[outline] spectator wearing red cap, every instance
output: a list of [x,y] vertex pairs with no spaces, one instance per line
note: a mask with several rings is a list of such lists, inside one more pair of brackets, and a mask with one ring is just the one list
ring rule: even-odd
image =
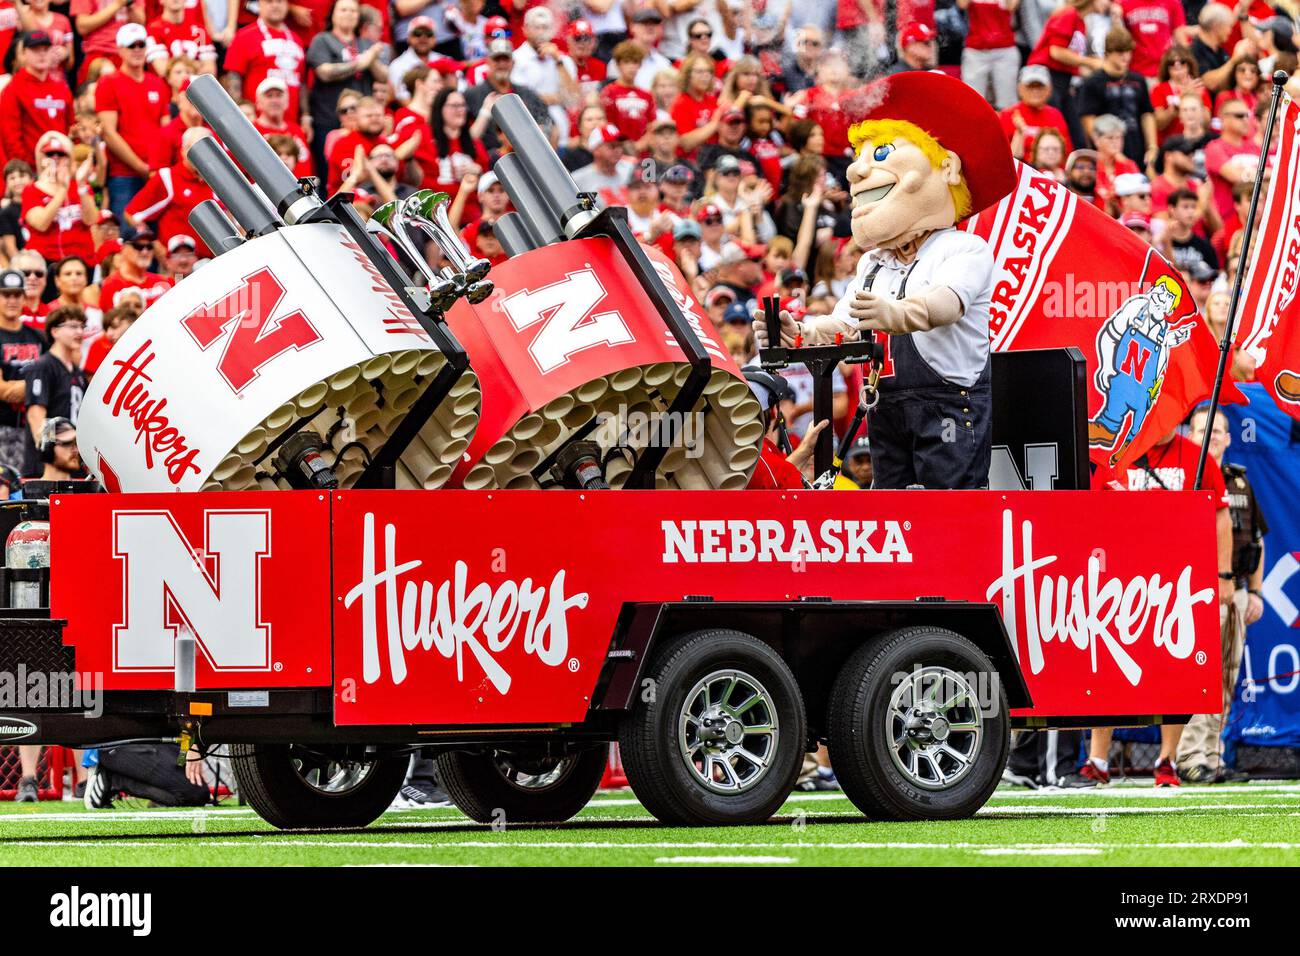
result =
[[[327,28],[312,39],[306,53],[306,63],[312,74],[310,98],[310,112],[315,149],[323,155],[325,139],[329,132],[338,127],[337,107],[340,95],[346,90],[352,90],[364,97],[371,96],[375,83],[387,80],[388,47],[358,34],[360,11],[358,0],[336,0],[330,12]],[[294,118],[291,95],[288,117]]]
[[26,248],[52,261],[71,255],[78,255],[88,260],[94,257],[94,249],[90,228],[98,219],[99,211],[87,180],[92,166],[89,160],[74,170],[71,155],[72,145],[68,136],[56,131],[47,131],[36,143],[35,151],[38,167],[38,178],[24,190],[22,201],[22,217],[29,234]]
[[721,260],[724,249],[729,243],[725,228],[723,211],[717,206],[706,201],[696,210],[695,219],[700,229],[700,244],[698,268],[701,273],[709,272],[717,267]]
[[108,185],[108,206],[120,216],[131,198],[142,187],[149,172],[148,156],[169,114],[170,91],[160,77],[146,66],[148,36],[143,25],[129,22],[118,30],[118,46],[122,68],[99,79],[95,92],[95,106],[109,153]]
[[404,79],[408,71],[418,65],[432,66],[435,61],[446,58],[434,51],[435,35],[435,28],[433,20],[426,16],[417,16],[410,21],[407,37],[409,45],[401,54],[393,59],[388,68],[388,77],[398,103],[405,104],[412,94]]
[[487,74],[484,81],[466,91],[469,116],[474,117],[471,133],[472,138],[480,141],[489,152],[494,153],[501,147],[499,131],[491,115],[492,107],[500,97],[512,93],[519,96],[532,116],[555,144],[556,140],[546,105],[531,88],[515,84],[512,79],[514,48],[508,39],[498,38],[489,42]]
[[[51,39],[51,69],[66,71],[72,66],[74,51],[74,31],[71,21],[63,13],[51,11],[50,0],[27,0],[17,5],[17,20],[23,30],[29,32],[45,32]],[[0,61],[5,56],[8,40],[0,44]],[[14,35],[11,28],[10,36]]]
[[293,140],[297,154],[297,160],[292,168],[296,177],[302,178],[313,174],[312,154],[307,135],[300,125],[287,117],[288,99],[287,85],[280,77],[268,76],[258,86],[255,99],[256,117],[253,122],[254,127],[265,137],[276,135],[286,136]]
[[656,104],[653,96],[645,89],[638,86],[636,80],[640,68],[645,59],[645,50],[634,41],[622,41],[613,49],[612,56],[616,79],[605,86],[600,95],[600,105],[604,108],[608,122],[618,127],[626,139],[641,146],[649,124],[656,114]]
[[276,75],[285,81],[289,92],[289,116],[296,117],[303,113],[300,94],[304,78],[305,51],[298,36],[286,23],[289,7],[288,0],[258,0],[258,19],[238,30],[225,54],[222,78],[233,99],[239,100],[245,96],[245,91],[254,92],[267,75]]
[[610,124],[593,131],[588,142],[588,149],[594,154],[592,163],[573,172],[573,179],[579,190],[585,192],[601,193],[606,205],[621,204],[624,189],[629,180],[633,164],[626,157],[625,147],[627,141],[617,126]]
[[747,177],[761,172],[761,166],[757,158],[742,146],[746,131],[745,111],[734,106],[723,110],[718,127],[718,132],[716,142],[706,144],[698,151],[697,160],[699,168],[706,176],[722,157],[728,156],[734,158],[740,166],[742,176]]
[[150,43],[147,58],[148,62],[160,76],[164,75],[169,61],[176,57],[185,57],[199,64],[199,73],[216,74],[217,56],[216,49],[205,27],[187,15],[186,0],[162,0],[160,16],[147,24],[146,28]]
[[70,13],[81,40],[82,62],[79,81],[84,80],[89,67],[97,59],[108,59],[116,66],[120,59],[117,38],[119,29],[128,23],[144,24],[146,20],[144,5],[136,0],[71,0]]
[[[197,127],[186,132],[183,141],[181,162],[157,171],[127,206],[125,212],[128,222],[135,227],[149,225],[158,237],[159,242],[165,246],[177,235],[190,233],[189,215],[200,202],[214,197],[211,189],[197,173],[188,159],[188,153],[196,141],[211,135],[206,127]],[[212,251],[200,242],[196,250],[200,257],[212,257]]]
[[578,19],[570,22],[567,37],[569,55],[575,70],[580,103],[590,103],[598,97],[600,88],[607,75],[607,64],[596,56],[597,36],[588,20]]
[[958,7],[966,11],[969,27],[962,53],[962,80],[968,83],[999,110],[1010,107],[1016,101],[1016,80],[1020,62],[1020,53],[1016,47],[1012,17],[1019,5],[1019,0],[957,0]]
[[172,280],[165,275],[148,272],[155,260],[155,244],[157,236],[146,226],[139,230],[131,240],[125,243],[114,259],[114,271],[102,282],[100,296],[100,307],[106,311],[116,307],[122,294],[128,290],[135,290],[140,296],[146,308],[173,286]]
[[68,132],[73,101],[72,94],[60,71],[50,69],[51,43],[47,34],[36,32],[25,35],[21,56],[22,68],[17,70],[0,96],[0,144],[6,157],[30,161],[34,158],[37,141],[47,131]]
[[937,62],[938,51],[937,44],[937,33],[933,28],[922,22],[914,21],[901,29],[898,35],[897,44],[899,59],[888,71],[892,74],[913,71],[923,71],[933,69]]

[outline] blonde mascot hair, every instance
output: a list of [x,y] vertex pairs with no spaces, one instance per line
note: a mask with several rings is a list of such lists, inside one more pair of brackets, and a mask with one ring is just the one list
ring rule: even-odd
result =
[[[935,170],[940,170],[950,153],[934,137],[913,123],[903,120],[884,119],[862,121],[853,125],[848,132],[849,142],[859,155],[864,147],[883,145],[901,139],[908,141],[922,152]],[[949,186],[957,219],[962,220],[970,214],[972,204],[970,192],[963,172],[958,183]]]

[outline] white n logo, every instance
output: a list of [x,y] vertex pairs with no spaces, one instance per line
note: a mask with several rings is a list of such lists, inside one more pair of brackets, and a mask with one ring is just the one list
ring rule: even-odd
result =
[[520,290],[501,300],[501,306],[515,330],[521,332],[540,322],[544,323],[528,348],[541,373],[548,373],[567,363],[573,354],[597,345],[620,345],[635,341],[621,315],[616,310],[591,314],[607,293],[593,270],[583,269],[568,274],[561,280],[534,290]]
[[206,510],[203,549],[194,548],[168,511],[124,511],[113,513],[114,556],[123,560],[123,623],[114,628],[114,670],[158,671],[174,668],[174,642],[178,625],[187,626],[213,670],[268,670],[270,666],[270,626],[259,621],[261,600],[261,560],[270,556],[270,512],[266,510]]

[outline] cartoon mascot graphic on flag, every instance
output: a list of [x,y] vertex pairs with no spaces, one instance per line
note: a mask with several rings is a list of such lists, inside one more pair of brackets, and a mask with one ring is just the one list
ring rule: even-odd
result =
[[1101,328],[1097,337],[1098,367],[1094,381],[1104,400],[1100,411],[1089,423],[1089,445],[1112,450],[1112,461],[1117,460],[1127,446],[1138,434],[1147,416],[1159,397],[1172,349],[1189,341],[1196,321],[1194,304],[1185,300],[1181,284],[1165,269],[1151,281],[1147,276],[1153,263],[1149,256],[1139,292],[1125,300]]

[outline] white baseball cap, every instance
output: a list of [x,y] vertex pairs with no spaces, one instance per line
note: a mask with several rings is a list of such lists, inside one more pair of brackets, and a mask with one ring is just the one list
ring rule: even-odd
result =
[[261,95],[271,90],[278,90],[287,94],[288,88],[285,80],[278,76],[273,75],[269,75],[261,81],[256,90],[257,95]]
[[128,47],[135,43],[143,41],[148,43],[148,33],[142,24],[132,22],[123,25],[117,30],[115,43],[119,47]]

